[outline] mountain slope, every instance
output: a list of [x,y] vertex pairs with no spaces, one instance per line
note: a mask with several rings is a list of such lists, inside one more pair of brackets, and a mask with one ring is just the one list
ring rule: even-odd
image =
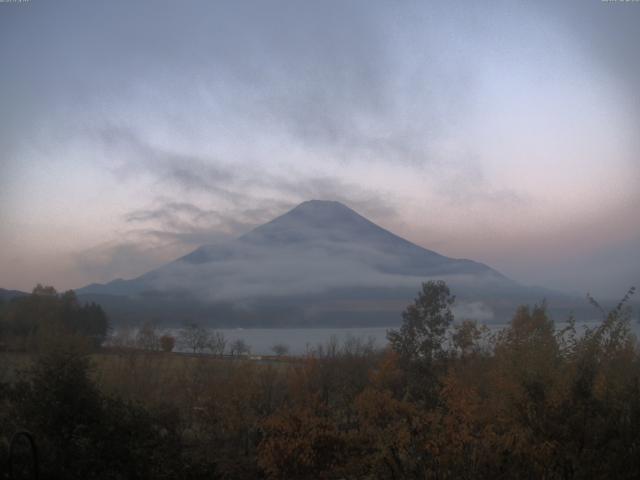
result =
[[16,290],[11,290],[0,288],[0,301],[9,301],[13,299],[14,298],[20,297],[28,295],[28,293]]
[[287,213],[229,242],[202,246],[189,254],[132,280],[116,280],[105,285],[93,284],[78,290],[82,296],[102,297],[102,303],[122,304],[125,296],[132,312],[146,303],[164,304],[163,310],[176,315],[184,314],[187,302],[192,316],[213,321],[220,320],[233,324],[237,323],[233,318],[257,319],[271,325],[271,318],[296,322],[322,324],[329,322],[351,322],[355,318],[398,319],[403,306],[412,298],[422,282],[431,279],[444,279],[466,303],[529,297],[532,293],[488,266],[471,260],[450,258],[414,244],[374,224],[341,203],[315,200],[302,203]]
[[256,295],[314,293],[338,287],[385,286],[389,287],[420,284],[418,278],[446,276],[461,280],[465,277],[482,277],[485,282],[513,285],[511,281],[487,266],[470,260],[449,258],[411,243],[376,225],[339,202],[307,201],[287,213],[255,229],[231,242],[203,246],[175,261],[130,281],[118,279],[105,285],[94,284],[81,289],[79,293],[100,293],[123,295],[133,295],[151,291],[191,293],[208,300],[234,299]]

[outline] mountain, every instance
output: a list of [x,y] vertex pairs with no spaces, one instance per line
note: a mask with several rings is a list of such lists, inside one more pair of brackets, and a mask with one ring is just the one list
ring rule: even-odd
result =
[[444,279],[460,299],[457,307],[461,315],[478,317],[482,320],[495,319],[518,303],[539,301],[544,297],[556,297],[566,303],[560,294],[523,287],[486,265],[471,260],[450,258],[414,244],[380,227],[339,202],[312,200],[301,204],[283,215],[229,242],[201,246],[187,255],[132,280],[115,280],[106,284],[93,284],[77,290],[81,297],[101,303],[109,313],[121,319],[132,321],[143,316],[175,323],[188,319],[227,325],[345,325],[398,323],[403,308],[414,297],[422,282],[431,279]]
[[0,289],[0,301],[8,301],[13,299],[14,298],[28,295],[28,293],[16,290],[9,290],[1,288]]

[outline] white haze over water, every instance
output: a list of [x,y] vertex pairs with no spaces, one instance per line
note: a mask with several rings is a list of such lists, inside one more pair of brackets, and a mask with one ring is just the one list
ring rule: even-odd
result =
[[[346,328],[285,328],[263,329],[256,328],[238,329],[208,329],[212,332],[221,332],[228,341],[227,347],[236,340],[243,340],[251,349],[251,355],[273,355],[272,347],[277,344],[282,344],[288,346],[290,355],[303,355],[311,352],[321,346],[325,347],[335,339],[339,347],[350,340],[357,339],[364,344],[371,340],[376,349],[384,348],[388,343],[386,337],[388,330],[399,327],[368,327]],[[599,325],[598,321],[576,322],[576,332],[579,334],[584,332],[585,327],[592,328]],[[504,328],[507,324],[487,324],[491,334]],[[631,330],[640,339],[640,323],[634,320],[631,324]],[[165,332],[179,339],[180,329],[172,328],[158,331]],[[567,322],[555,322],[556,329],[560,330],[567,326]],[[178,342],[176,351],[190,353],[188,348],[181,347]],[[129,330],[131,338],[135,338],[136,329]],[[116,337],[120,331],[116,328],[113,333]]]

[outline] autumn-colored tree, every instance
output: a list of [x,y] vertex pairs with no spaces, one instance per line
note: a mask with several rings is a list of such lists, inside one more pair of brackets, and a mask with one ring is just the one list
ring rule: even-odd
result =
[[163,334],[159,339],[160,347],[164,352],[169,352],[173,351],[176,342],[175,341],[175,337],[172,336],[167,334]]
[[229,362],[224,370],[205,389],[198,405],[195,409],[198,413],[196,420],[203,432],[197,444],[208,444],[209,456],[213,455],[220,474],[226,478],[254,478],[258,475],[256,459],[257,447],[262,435],[261,423],[276,411],[283,402],[283,383],[281,379],[281,372],[271,367],[261,368],[250,362]]
[[264,421],[261,426],[265,434],[258,451],[258,463],[271,479],[315,479],[336,478],[336,471],[344,460],[344,439],[325,409],[317,402],[310,402],[309,405],[284,408]]
[[358,427],[355,439],[361,450],[356,461],[361,471],[374,478],[426,478],[424,466],[427,452],[424,448],[425,436],[427,432],[426,412],[418,405],[408,400],[395,398],[389,390],[381,390],[374,388],[367,388],[355,399],[354,406],[358,416]]
[[454,350],[460,357],[467,357],[480,352],[483,348],[483,337],[486,337],[488,333],[488,328],[483,325],[479,326],[476,320],[465,320],[458,324],[453,325],[453,332],[451,338]]

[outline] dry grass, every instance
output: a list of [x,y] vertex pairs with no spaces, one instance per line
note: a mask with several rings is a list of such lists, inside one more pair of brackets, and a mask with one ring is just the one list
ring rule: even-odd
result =
[[[291,367],[293,361],[283,360],[277,361],[273,360],[259,361],[247,359],[237,359],[221,358],[208,355],[192,355],[177,353],[150,352],[131,350],[107,351],[91,354],[93,365],[93,376],[96,383],[103,392],[148,405],[174,404],[189,408],[195,405],[202,396],[234,377],[278,371],[282,372]],[[20,371],[27,369],[33,362],[36,357],[35,353],[0,352],[0,381],[11,382],[16,379]]]
[[0,352],[0,382],[10,383],[15,380],[19,372],[28,368],[33,362],[34,357],[33,354],[22,352]]

